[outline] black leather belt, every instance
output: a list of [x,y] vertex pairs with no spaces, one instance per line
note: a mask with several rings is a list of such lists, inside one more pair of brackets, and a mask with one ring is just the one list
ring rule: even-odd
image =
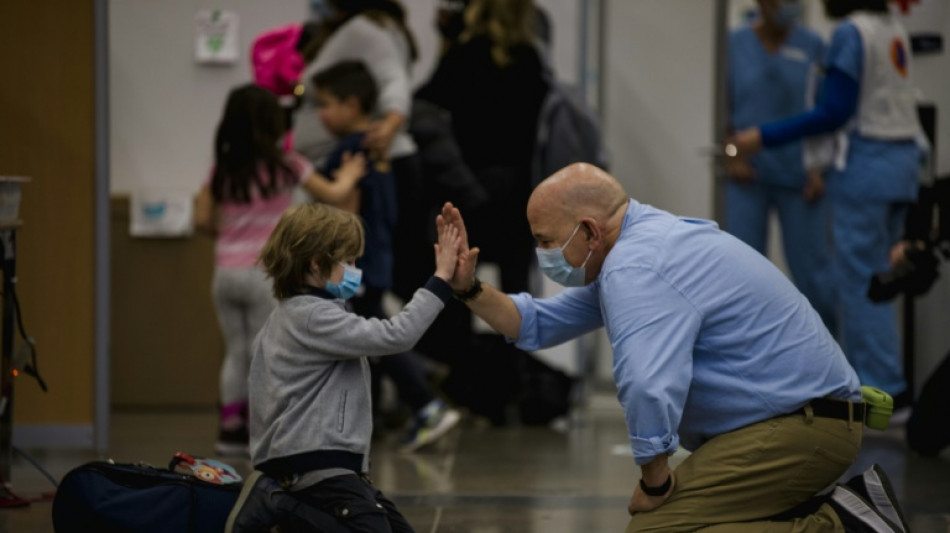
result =
[[[850,402],[845,400],[841,400],[828,398],[818,398],[809,402],[814,416],[844,420],[852,420],[858,422],[864,422],[865,412],[865,404],[862,402]],[[806,414],[806,406],[797,410],[792,414]],[[849,406],[851,406],[851,410],[849,413]]]

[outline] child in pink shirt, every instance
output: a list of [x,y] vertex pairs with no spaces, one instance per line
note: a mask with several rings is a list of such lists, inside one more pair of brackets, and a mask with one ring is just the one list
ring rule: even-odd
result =
[[365,173],[365,159],[361,154],[349,155],[330,179],[315,172],[312,164],[297,153],[281,151],[279,143],[286,130],[282,112],[274,94],[258,86],[246,85],[231,90],[215,138],[215,165],[197,200],[195,222],[198,227],[216,236],[214,277],[212,284],[212,295],[226,346],[226,353],[220,374],[221,414],[218,440],[214,449],[221,455],[247,455],[247,373],[249,368],[251,343],[275,305],[269,282],[257,262],[261,249],[283,213],[290,205],[292,189],[299,184],[317,199],[330,204],[339,204],[350,194]]

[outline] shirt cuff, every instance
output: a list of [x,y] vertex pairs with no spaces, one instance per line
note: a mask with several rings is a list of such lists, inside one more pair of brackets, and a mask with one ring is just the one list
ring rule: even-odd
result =
[[641,466],[650,462],[655,456],[663,454],[672,454],[678,449],[679,443],[679,437],[673,433],[664,437],[653,437],[645,439],[632,436],[630,438],[632,448],[635,461],[637,465]]
[[521,317],[521,326],[519,332],[519,338],[516,340],[508,338],[506,339],[509,343],[514,342],[517,348],[527,351],[533,351],[540,348],[540,340],[538,335],[537,316],[537,311],[534,303],[534,299],[530,294],[526,293],[514,294],[509,295],[516,307]]
[[453,296],[453,291],[450,285],[442,279],[436,276],[431,276],[423,288],[427,289],[438,297],[443,303],[447,303],[449,299]]

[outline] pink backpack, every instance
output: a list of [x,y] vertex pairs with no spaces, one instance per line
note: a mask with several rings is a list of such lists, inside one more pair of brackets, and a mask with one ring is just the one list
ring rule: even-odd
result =
[[279,96],[292,95],[306,64],[303,58],[296,48],[299,39],[303,30],[302,24],[291,24],[266,31],[258,36],[254,41],[251,48],[251,62],[255,83]]

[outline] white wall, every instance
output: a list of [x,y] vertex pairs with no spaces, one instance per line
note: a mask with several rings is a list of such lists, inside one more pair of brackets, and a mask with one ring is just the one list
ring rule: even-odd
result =
[[[603,81],[605,85],[605,136],[612,160],[611,172],[636,200],[685,216],[711,218],[713,213],[713,174],[710,160],[701,152],[712,145],[714,128],[715,2],[688,0],[611,0],[607,2],[606,54]],[[596,362],[597,377],[604,381],[611,381],[612,356],[609,344],[601,331]]]
[[[143,191],[190,195],[195,192],[206,177],[212,162],[213,134],[228,92],[232,87],[251,80],[248,52],[252,39],[265,29],[304,20],[308,14],[308,0],[114,0],[109,3],[109,61],[111,190],[113,194]],[[196,64],[193,58],[195,15],[200,9],[221,8],[236,11],[240,17],[241,58],[233,66],[205,66]],[[560,75],[570,81],[576,80],[578,0],[539,0],[551,15],[555,33],[555,65]],[[414,79],[418,84],[427,79],[437,60],[438,39],[434,26],[435,0],[404,0],[420,49],[420,58],[414,68]]]
[[[265,29],[303,19],[307,11],[305,0],[229,0],[225,2],[208,0],[114,0],[109,3],[109,72],[111,189],[113,193],[127,193],[135,191],[155,191],[190,194],[196,191],[209,172],[213,154],[213,136],[228,90],[251,79],[247,52],[253,37]],[[204,66],[196,64],[193,58],[196,12],[207,8],[225,8],[238,12],[242,57],[233,66]]]
[[712,214],[712,195],[713,183],[710,161],[701,152],[713,144],[714,66],[714,2],[697,2],[693,0],[613,0],[608,2],[607,53],[605,69],[606,99],[605,133],[612,160],[612,172],[635,199],[683,215],[710,218]]

